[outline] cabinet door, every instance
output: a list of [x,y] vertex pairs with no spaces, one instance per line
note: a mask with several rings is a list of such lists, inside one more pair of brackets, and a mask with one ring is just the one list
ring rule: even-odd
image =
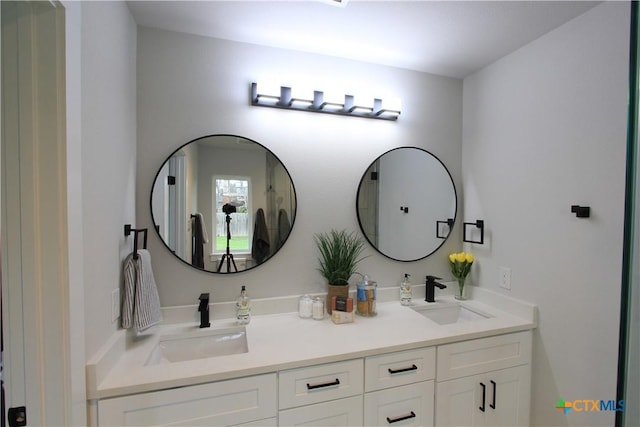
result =
[[364,425],[369,426],[433,426],[434,414],[434,380],[418,383],[364,394]]
[[315,404],[287,410],[280,411],[279,416],[279,426],[302,426],[333,427],[341,427],[362,426],[362,409],[363,399],[361,395],[348,398]]
[[486,400],[485,425],[510,427],[515,426],[529,426],[530,390],[530,365],[525,365],[493,372],[484,377],[489,382],[487,385]]
[[479,406],[482,400],[482,392],[480,383],[484,377],[480,375],[479,375],[436,383],[435,425],[440,426],[479,426],[483,424],[484,418],[483,413],[479,410]]
[[529,426],[530,389],[530,364],[491,372],[442,382],[436,384],[436,426],[506,426]]
[[276,374],[267,374],[258,376],[146,393],[102,400],[98,401],[98,418],[100,427],[109,426],[203,426],[240,424],[276,416]]

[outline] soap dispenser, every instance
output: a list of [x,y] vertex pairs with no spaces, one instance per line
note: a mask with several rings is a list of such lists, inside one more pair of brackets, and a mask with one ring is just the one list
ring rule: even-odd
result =
[[251,310],[250,299],[247,293],[244,284],[241,289],[241,293],[236,302],[236,313],[237,323],[241,325],[245,325],[250,323],[250,312]]
[[400,299],[401,305],[406,306],[410,305],[412,300],[412,292],[410,280],[410,274],[404,274],[401,284],[400,289]]

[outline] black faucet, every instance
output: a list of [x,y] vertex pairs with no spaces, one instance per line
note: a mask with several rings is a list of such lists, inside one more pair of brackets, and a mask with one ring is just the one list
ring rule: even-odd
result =
[[426,275],[426,296],[425,301],[431,303],[435,302],[435,287],[438,287],[440,289],[445,289],[447,286],[440,283],[434,281],[442,279],[441,278],[429,275]]
[[210,327],[209,314],[209,293],[202,293],[199,297],[200,302],[198,310],[200,313],[200,328],[205,328]]

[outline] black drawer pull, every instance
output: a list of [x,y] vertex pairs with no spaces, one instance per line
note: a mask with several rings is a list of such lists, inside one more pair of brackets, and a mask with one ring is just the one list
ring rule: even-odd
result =
[[326,387],[328,387],[338,385],[341,383],[337,377],[336,380],[332,382],[320,384],[312,385],[311,386],[308,382],[307,385],[307,389],[310,390]]
[[411,410],[410,414],[406,415],[393,419],[386,417],[387,422],[390,424],[397,422],[417,417],[416,416],[416,414],[412,411]]
[[492,396],[492,403],[489,404],[490,407],[495,410],[496,408],[496,382],[492,380],[490,381],[493,387]]
[[389,368],[388,369],[389,374],[394,374],[417,370],[418,368],[414,363],[412,366],[408,368],[396,369],[396,370]]
[[485,412],[485,408],[486,390],[486,385],[481,382],[480,384],[482,388],[482,405],[479,407],[480,411]]

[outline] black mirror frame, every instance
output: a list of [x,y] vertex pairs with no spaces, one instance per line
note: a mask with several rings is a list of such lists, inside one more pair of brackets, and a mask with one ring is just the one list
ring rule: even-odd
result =
[[[369,244],[379,253],[392,260],[402,262],[415,262],[426,258],[438,251],[444,244],[451,234],[457,218],[458,208],[458,201],[457,190],[452,175],[446,166],[436,155],[425,149],[413,146],[403,146],[391,149],[383,153],[374,159],[367,167],[362,177],[359,182],[355,201],[356,213],[360,230]],[[440,236],[437,223],[442,221],[436,220],[434,234],[437,238],[442,239],[441,243],[432,251],[418,258],[412,259],[399,259],[383,252],[371,241],[364,229],[358,205],[360,191],[365,177],[368,171],[374,163],[381,159],[385,155],[394,151],[407,148],[420,150],[426,154],[432,156],[442,167],[446,172],[451,182],[456,203],[453,218],[448,218],[444,220],[449,226],[449,231],[446,236]]]
[[[288,169],[278,156],[272,151],[262,144],[250,138],[232,134],[211,134],[202,136],[189,141],[181,145],[169,154],[159,168],[154,177],[149,198],[149,208],[154,229],[158,238],[169,252],[177,259],[189,267],[195,270],[218,275],[239,274],[251,271],[269,261],[279,252],[289,239],[294,228],[298,209],[298,200],[297,193],[293,179]],[[153,196],[156,183],[164,165],[178,152],[188,145],[210,137],[229,137],[240,138],[253,143],[261,147],[279,161],[289,177],[295,200],[295,213],[292,217],[289,232],[277,251],[273,253],[263,262],[242,270],[226,272],[209,270],[196,267],[177,255],[167,244],[165,240],[160,233],[153,212]]]

